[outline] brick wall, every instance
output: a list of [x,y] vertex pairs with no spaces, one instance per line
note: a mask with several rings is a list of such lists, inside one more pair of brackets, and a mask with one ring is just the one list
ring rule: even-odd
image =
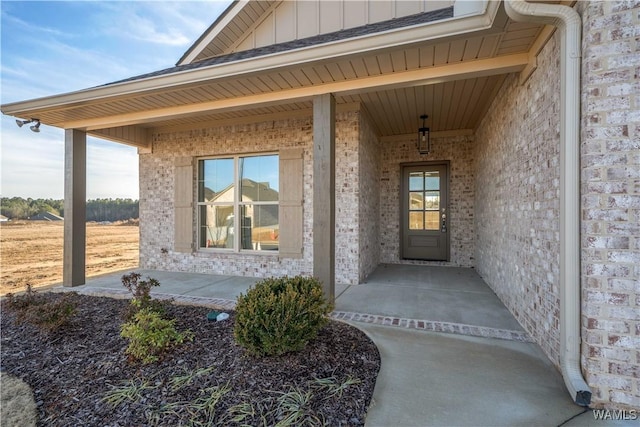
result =
[[581,162],[582,166],[582,278],[583,290],[582,323],[586,342],[583,349],[587,381],[592,388],[595,405],[613,408],[640,408],[640,156],[640,44],[638,40],[640,24],[640,1],[607,1],[603,2],[579,2],[577,7],[583,18],[582,106]]
[[359,176],[360,187],[359,196],[359,282],[363,281],[377,266],[380,260],[380,228],[379,223],[380,201],[380,193],[379,178],[381,157],[380,152],[380,143],[372,125],[370,117],[365,110],[360,110]]
[[358,144],[360,134],[359,127],[359,112],[350,112],[352,113],[338,115],[340,120],[336,120],[336,172],[335,217],[336,231],[335,242],[336,248],[335,271],[336,283],[347,284],[357,284],[359,280],[359,227],[358,204],[360,183],[359,178],[359,167]]
[[[417,150],[414,139],[389,141],[381,144],[382,164],[379,178],[380,184],[380,263],[398,263],[432,265],[449,265],[471,267],[475,265],[474,256],[474,203],[473,136],[459,136],[446,138],[432,138],[432,152],[428,155],[420,155]],[[450,229],[450,262],[437,262],[406,260],[400,260],[400,220],[399,216],[400,202],[400,163],[428,161],[445,161],[450,160],[450,178],[448,222]]]
[[[255,124],[237,125],[153,134],[153,153],[140,155],[140,213],[141,223],[140,264],[141,268],[261,277],[302,274],[312,275],[312,171],[312,118],[273,121]],[[189,254],[173,252],[173,227],[174,159],[178,157],[268,152],[295,146],[304,146],[304,223],[303,227],[304,243],[303,259],[282,259],[271,254],[259,255],[252,254],[199,252]],[[358,173],[358,141],[360,134],[357,110],[338,114],[336,120],[336,229],[336,279],[338,283],[358,283],[359,276],[358,207],[359,188]],[[196,235],[197,216],[194,208],[194,242]],[[196,196],[194,179],[194,201]]]
[[477,270],[484,279],[555,364],[559,364],[559,112],[559,62],[558,33],[544,48],[538,57],[538,68],[524,85],[518,84],[518,75],[508,75],[476,133],[475,156],[476,189],[475,202]]

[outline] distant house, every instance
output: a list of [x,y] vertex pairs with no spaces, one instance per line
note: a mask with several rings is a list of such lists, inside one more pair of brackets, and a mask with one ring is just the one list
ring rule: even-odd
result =
[[62,217],[57,215],[50,212],[41,212],[36,215],[29,217],[29,220],[38,221],[62,221],[65,219]]
[[[278,210],[278,192],[270,187],[270,182],[258,182],[245,178],[240,182],[242,204],[241,209],[241,217],[242,239],[240,244],[243,249],[252,250],[278,250],[278,233],[279,229]],[[203,222],[200,238],[202,248],[233,248],[235,243],[234,224],[234,211],[233,202],[235,198],[235,187],[232,183],[217,193],[206,186],[206,181],[202,181],[204,199],[201,206],[204,211],[202,215],[206,218]]]

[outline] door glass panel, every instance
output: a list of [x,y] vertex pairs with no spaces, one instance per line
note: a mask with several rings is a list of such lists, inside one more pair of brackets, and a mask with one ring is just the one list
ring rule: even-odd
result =
[[420,230],[424,229],[424,214],[421,210],[417,212],[410,212],[409,215],[409,228],[412,230]]
[[440,213],[441,203],[440,180],[440,172],[436,170],[434,171],[421,171],[409,172],[408,211],[408,224],[409,230],[440,230]]
[[425,208],[426,210],[430,210],[434,209],[439,210],[440,206],[440,194],[438,191],[432,192],[426,192],[424,199]]
[[410,202],[409,210],[423,210],[424,208],[424,197],[423,192],[410,192],[409,198]]
[[439,211],[426,211],[425,214],[425,229],[430,230],[439,230]]
[[439,172],[437,171],[433,171],[431,172],[426,172],[425,175],[426,187],[425,189],[429,191],[430,190],[440,190],[440,181]]
[[424,188],[424,173],[422,172],[410,172],[409,175],[409,190],[412,191],[422,191]]

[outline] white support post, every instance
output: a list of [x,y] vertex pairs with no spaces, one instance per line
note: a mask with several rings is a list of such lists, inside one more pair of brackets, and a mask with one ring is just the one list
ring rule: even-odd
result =
[[313,240],[313,275],[322,282],[325,296],[332,303],[335,299],[335,100],[333,94],[324,94],[313,97]]
[[85,284],[86,224],[86,132],[74,129],[65,129],[65,163],[64,196],[64,235],[63,266],[63,285],[68,287],[81,285]]

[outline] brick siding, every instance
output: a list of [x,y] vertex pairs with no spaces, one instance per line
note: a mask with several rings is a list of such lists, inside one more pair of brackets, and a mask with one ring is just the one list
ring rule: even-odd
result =
[[[141,222],[140,267],[150,269],[263,277],[301,274],[312,275],[312,184],[312,118],[303,118],[242,125],[235,125],[153,134],[153,153],[140,154],[140,214]],[[181,253],[173,251],[173,200],[174,182],[173,167],[175,158],[189,156],[195,157],[267,152],[294,146],[304,146],[304,194],[303,259],[280,258],[271,254],[214,253],[208,252]],[[368,125],[361,130],[358,110],[336,114],[336,283],[356,284],[377,265],[375,227],[371,227],[364,239],[360,239],[361,226],[359,217],[368,217],[377,210],[377,190],[369,186],[361,192],[359,176],[361,169],[363,179],[368,185],[376,172],[368,167],[375,164],[377,154],[368,154],[363,146],[359,149],[360,136],[366,136],[373,149],[378,141]],[[194,242],[196,238],[197,213],[194,207]],[[364,198],[371,198],[365,203],[359,203]],[[196,196],[194,180],[194,201]]]
[[359,228],[359,282],[364,281],[369,274],[373,272],[380,262],[380,225],[379,221],[380,203],[380,193],[379,178],[381,155],[379,139],[371,123],[371,119],[365,110],[362,110],[360,116],[360,134],[359,157],[360,189],[358,206],[360,219]]
[[524,85],[519,85],[517,73],[508,76],[477,131],[475,156],[476,166],[476,251],[478,272],[554,363],[559,366],[559,92],[559,63],[558,34],[556,33],[538,56],[538,68]]
[[[281,259],[273,255],[259,255],[235,253],[217,253],[205,252],[181,253],[173,251],[173,228],[174,220],[173,203],[174,181],[173,166],[175,158],[190,156],[211,156],[227,154],[256,153],[278,150],[278,148],[300,146],[304,147],[304,181],[305,191],[310,191],[312,183],[312,162],[311,155],[312,125],[311,118],[242,125],[227,126],[175,132],[157,133],[152,136],[153,148],[152,153],[140,155],[140,217],[141,221],[140,260],[141,268],[202,273],[211,273],[258,277],[301,274],[310,274],[312,270],[311,220],[305,216],[304,227],[304,251],[302,259]],[[305,213],[312,212],[311,197],[305,197],[303,209]],[[194,238],[195,242],[197,214],[194,207]],[[194,180],[194,201],[196,196],[195,179]]]
[[583,354],[587,381],[592,388],[595,406],[611,408],[640,408],[640,94],[640,1],[607,1],[603,2],[579,2],[577,7],[583,18],[581,177],[582,230],[582,278],[583,290],[582,323],[585,339]]

